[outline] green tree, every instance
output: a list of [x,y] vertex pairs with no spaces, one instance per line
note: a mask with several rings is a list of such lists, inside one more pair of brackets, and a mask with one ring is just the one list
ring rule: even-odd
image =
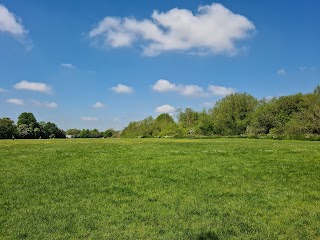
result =
[[217,134],[226,135],[237,135],[245,133],[248,126],[249,126],[252,114],[254,111],[258,103],[257,99],[250,95],[245,93],[237,93],[235,94],[231,94],[217,102],[212,111],[215,130]]
[[13,121],[9,118],[1,118],[0,121],[0,139],[7,139],[12,138],[12,137],[17,135],[17,129],[15,125],[14,126],[14,121]]
[[155,119],[153,127],[153,131],[152,135],[155,136],[164,136],[173,135],[174,133],[175,123],[173,117],[171,116],[167,113],[162,113]]
[[115,130],[111,129],[107,129],[103,134],[104,137],[106,138],[110,138],[114,136],[115,132]]
[[198,124],[199,115],[198,112],[195,111],[190,108],[187,108],[183,111],[182,109],[178,109],[178,122],[181,126],[185,128],[189,128],[197,126]]
[[90,138],[90,130],[88,129],[82,129],[79,135],[80,138]]
[[34,128],[38,127],[38,124],[36,119],[33,114],[34,113],[30,113],[24,112],[20,114],[18,118],[17,125],[18,126],[22,124],[24,124],[28,126],[33,130]]
[[25,124],[20,124],[18,127],[18,133],[20,138],[27,139],[34,138],[34,135],[33,130],[29,125]]
[[71,135],[75,137],[76,138],[78,138],[81,131],[82,130],[77,129],[73,128],[75,129],[68,129],[66,132],[67,135]]
[[94,130],[90,130],[90,137],[93,138],[98,138],[102,137],[102,134],[97,130],[99,129],[92,129]]
[[214,134],[214,123],[211,115],[210,115],[204,108],[203,111],[199,113],[199,117],[198,132],[201,135],[209,136]]

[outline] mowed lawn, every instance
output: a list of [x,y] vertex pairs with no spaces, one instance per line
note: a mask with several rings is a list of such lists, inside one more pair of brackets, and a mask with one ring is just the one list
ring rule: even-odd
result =
[[191,140],[187,139],[99,139],[47,140],[0,140],[0,239],[320,239],[320,142],[264,140],[234,139]]

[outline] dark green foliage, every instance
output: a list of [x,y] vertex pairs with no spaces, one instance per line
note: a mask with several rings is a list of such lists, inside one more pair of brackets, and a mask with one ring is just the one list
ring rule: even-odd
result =
[[116,131],[112,129],[108,129],[104,132],[103,133],[103,137],[108,138],[110,138],[116,135]]
[[24,124],[28,126],[33,130],[34,128],[38,127],[38,124],[36,119],[33,114],[34,113],[30,113],[24,112],[20,114],[18,118],[17,125],[18,126],[22,124]]
[[17,134],[17,129],[15,125],[14,126],[14,121],[13,121],[9,118],[1,118],[0,121],[0,139],[9,139],[16,136]]

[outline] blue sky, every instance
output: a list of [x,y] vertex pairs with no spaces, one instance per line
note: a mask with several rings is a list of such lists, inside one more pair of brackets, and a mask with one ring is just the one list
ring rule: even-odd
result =
[[65,130],[71,128],[97,128],[101,131],[110,128],[121,130],[131,121],[140,120],[150,115],[154,117],[163,112],[173,113],[179,108],[189,107],[198,110],[212,106],[216,101],[233,92],[246,92],[258,98],[283,96],[300,92],[304,93],[311,92],[320,82],[320,17],[319,12],[320,2],[316,0],[297,0],[241,1],[229,0],[214,2],[202,0],[164,0],[146,1],[113,0],[72,1],[0,0],[0,117],[9,117],[16,121],[19,114],[25,111],[34,113],[38,121],[52,121]]

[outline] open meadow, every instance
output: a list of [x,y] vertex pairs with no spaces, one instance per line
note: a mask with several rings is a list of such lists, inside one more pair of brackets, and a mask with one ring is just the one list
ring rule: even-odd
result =
[[196,140],[184,139],[116,139],[6,140],[0,141],[0,239],[320,239],[320,142],[240,139],[225,139]]

